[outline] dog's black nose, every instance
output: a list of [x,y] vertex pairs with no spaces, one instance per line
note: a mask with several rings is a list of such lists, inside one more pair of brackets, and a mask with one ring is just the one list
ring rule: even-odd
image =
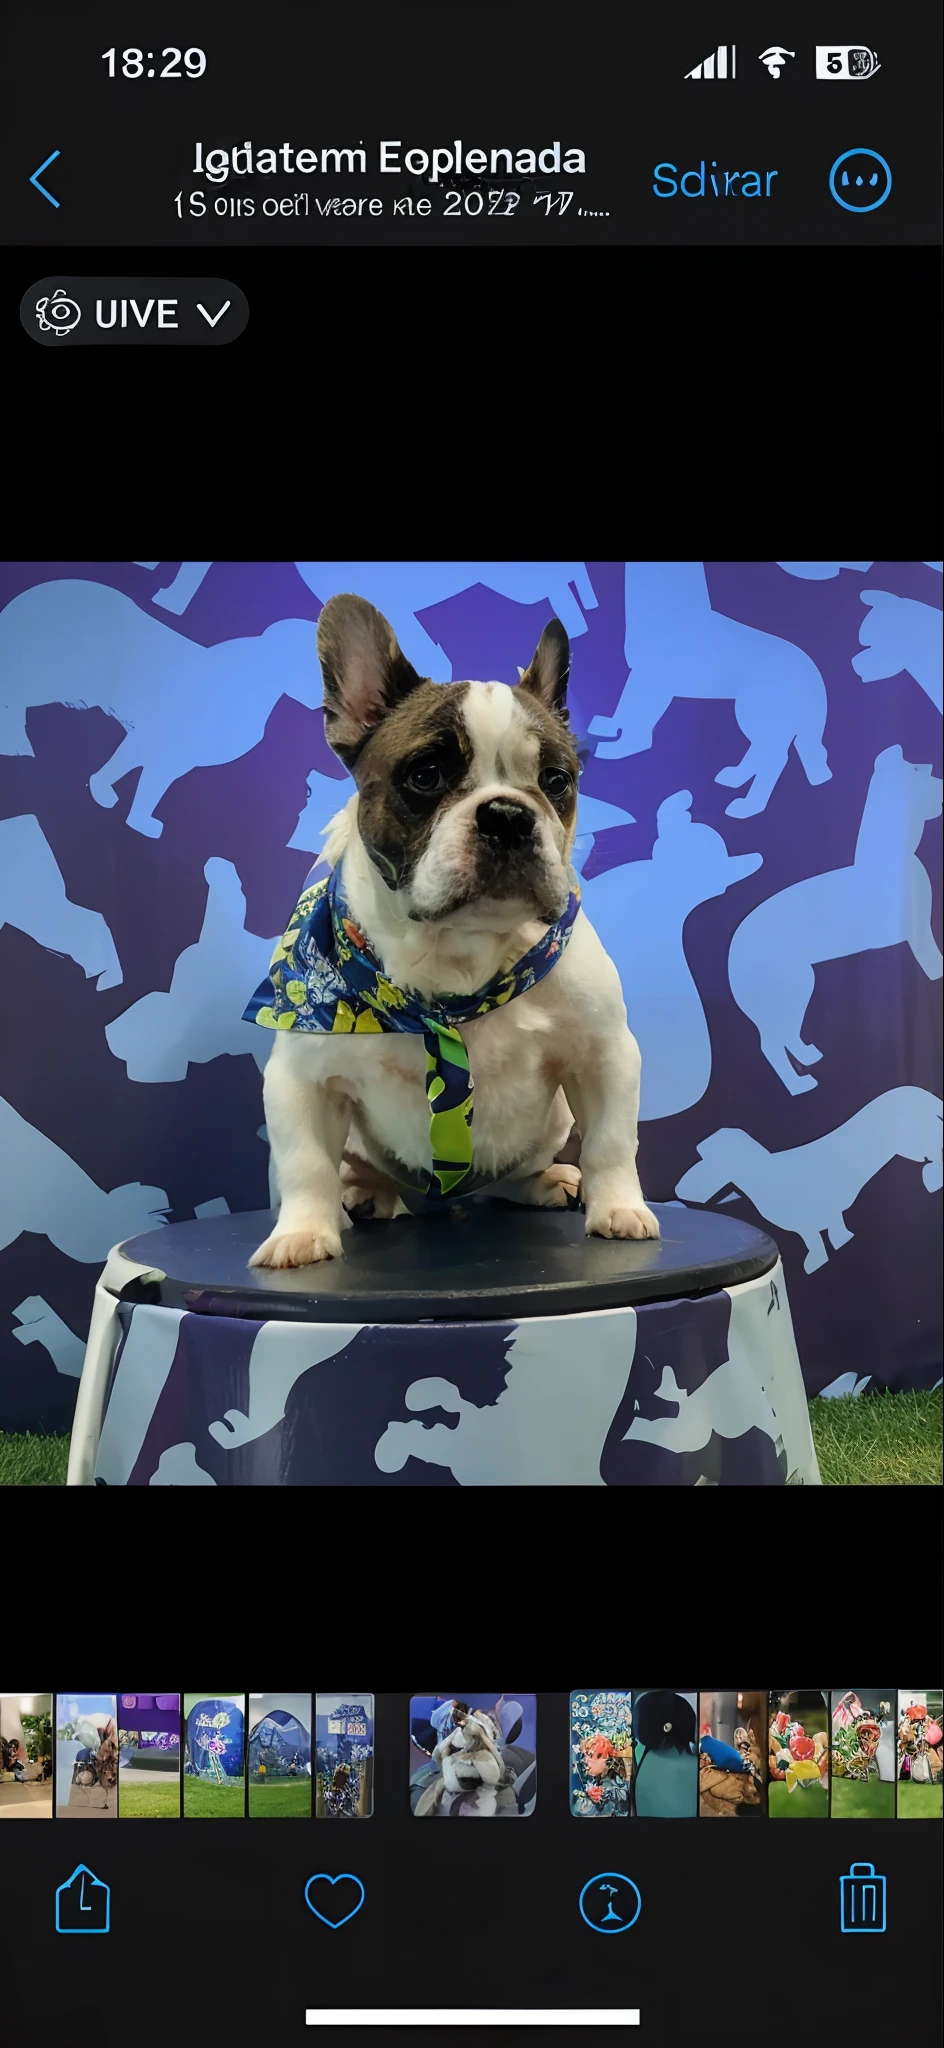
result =
[[532,835],[535,822],[535,814],[529,807],[512,799],[496,798],[480,804],[476,814],[478,831],[486,838],[493,841],[504,850],[514,849],[523,844]]

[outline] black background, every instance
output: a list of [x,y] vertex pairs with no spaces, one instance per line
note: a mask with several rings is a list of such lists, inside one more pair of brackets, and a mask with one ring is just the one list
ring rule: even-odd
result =
[[[245,292],[251,312],[245,334],[225,349],[40,349],[19,324],[20,300],[32,281],[49,274],[49,250],[6,252],[2,341],[10,349],[16,452],[7,503],[14,554],[30,559],[160,558],[291,559],[317,542],[327,554],[493,554],[527,558],[576,554],[790,559],[879,550],[886,560],[940,555],[940,252],[931,250],[750,250],[491,252],[330,251],[325,255],[226,251],[218,270]],[[154,251],[154,274],[207,274],[206,255]],[[87,274],[121,270],[112,250],[84,251]],[[433,445],[434,481],[417,486],[417,452]]]
[[[3,1998],[10,2039],[27,2047],[114,2048],[127,2041],[271,2043],[317,2038],[303,2029],[308,2007],[640,2007],[640,2041],[742,2040],[748,2035],[770,2042],[906,2039],[918,2048],[939,2038],[940,1827],[891,1822],[787,1828],[774,1820],[718,1831],[704,1821],[631,1821],[598,1831],[569,1815],[569,1692],[539,1692],[537,1809],[511,1829],[453,1831],[418,1828],[408,1806],[410,1693],[377,1694],[374,1817],[339,1832],[328,1823],[245,1820],[211,1827],[191,1820],[163,1830],[141,1821],[0,1828],[0,1915],[4,1927]],[[82,1860],[111,1885],[111,1933],[84,1948],[54,1932],[54,1891]],[[643,1909],[624,1940],[601,1940],[578,1916],[578,1895],[589,1877],[614,1867],[636,1881]],[[887,1881],[887,1932],[863,1944],[839,1933],[839,1879],[853,1861],[871,1861]],[[573,1640],[591,1641],[590,1657],[639,1663],[631,1632],[618,1624],[619,1581],[593,1624],[592,1588],[571,1603]],[[311,1916],[302,1894],[311,1874],[353,1869],[365,1884],[365,1905],[346,1927],[330,1931]],[[735,1677],[727,1649],[708,1672],[686,1657],[682,1680]],[[866,1651],[886,1673],[898,1649],[894,1626]],[[737,1655],[757,1675],[750,1623],[744,1620]],[[372,1677],[369,1634],[357,1653],[361,1677]],[[95,1653],[95,1681],[118,1652],[105,1646]],[[493,1653],[448,1649],[463,1665]],[[586,1649],[573,1652],[578,1685],[586,1664]],[[913,1629],[908,1658],[924,1655]]]

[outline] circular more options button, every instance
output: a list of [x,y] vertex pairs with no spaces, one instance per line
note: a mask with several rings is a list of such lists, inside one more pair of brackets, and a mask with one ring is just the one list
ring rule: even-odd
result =
[[41,279],[24,294],[20,306],[21,324],[34,339],[58,352],[81,345],[222,346],[240,337],[249,320],[249,306],[244,294],[228,280],[217,278],[72,277],[60,275]]

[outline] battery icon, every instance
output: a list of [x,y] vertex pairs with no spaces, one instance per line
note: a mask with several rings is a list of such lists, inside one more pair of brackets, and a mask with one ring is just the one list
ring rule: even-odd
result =
[[835,47],[816,46],[816,79],[864,79],[873,76],[880,66],[876,53],[867,47],[859,46],[843,46]]
[[841,1932],[884,1932],[886,1927],[886,1881],[884,1876],[877,1876],[873,1864],[864,1862],[851,1864],[849,1873],[840,1878],[841,1902]]

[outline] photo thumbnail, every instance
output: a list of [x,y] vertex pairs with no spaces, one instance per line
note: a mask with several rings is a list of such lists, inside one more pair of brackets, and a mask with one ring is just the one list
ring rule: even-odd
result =
[[577,1817],[628,1817],[631,1810],[632,1746],[632,1695],[630,1690],[572,1691],[570,1701],[571,1813]]
[[0,1694],[0,1819],[15,1817],[52,1818],[52,1696],[48,1694]]
[[653,1689],[632,1692],[634,1751],[634,1771],[632,1785],[632,1811],[640,1817],[690,1818],[696,1815],[698,1798],[697,1713],[697,1692]]
[[118,1817],[119,1756],[116,1695],[74,1693],[56,1695],[56,1818]]
[[373,1812],[374,1724],[374,1693],[350,1691],[345,1693],[323,1693],[316,1696],[316,1764],[315,1813],[320,1818],[368,1818]]
[[827,1818],[829,1809],[828,1766],[829,1732],[827,1694],[817,1690],[771,1690],[768,1705],[769,1718],[768,1733],[769,1810],[771,1818]]
[[765,1691],[718,1691],[699,1694],[699,1817],[765,1817],[767,1809],[765,1722],[767,1702]]
[[311,1817],[311,1745],[312,1695],[303,1693],[271,1694],[248,1695],[248,1780],[250,1817]]
[[413,1696],[410,1711],[410,1804],[416,1817],[496,1817],[527,1816],[533,1812],[536,1799],[536,1695],[532,1693],[504,1694],[444,1694]]
[[830,1792],[830,1815],[834,1818],[895,1818],[896,1737],[895,1688],[835,1691],[831,1691]]
[[243,1817],[245,1808],[245,1694],[188,1694],[184,1696],[185,1737],[183,1788],[184,1817]]
[[944,1786],[942,1782],[942,1688],[930,1691],[900,1690],[898,1696],[897,1757],[897,1809],[899,1818],[941,1818],[944,1807]]

